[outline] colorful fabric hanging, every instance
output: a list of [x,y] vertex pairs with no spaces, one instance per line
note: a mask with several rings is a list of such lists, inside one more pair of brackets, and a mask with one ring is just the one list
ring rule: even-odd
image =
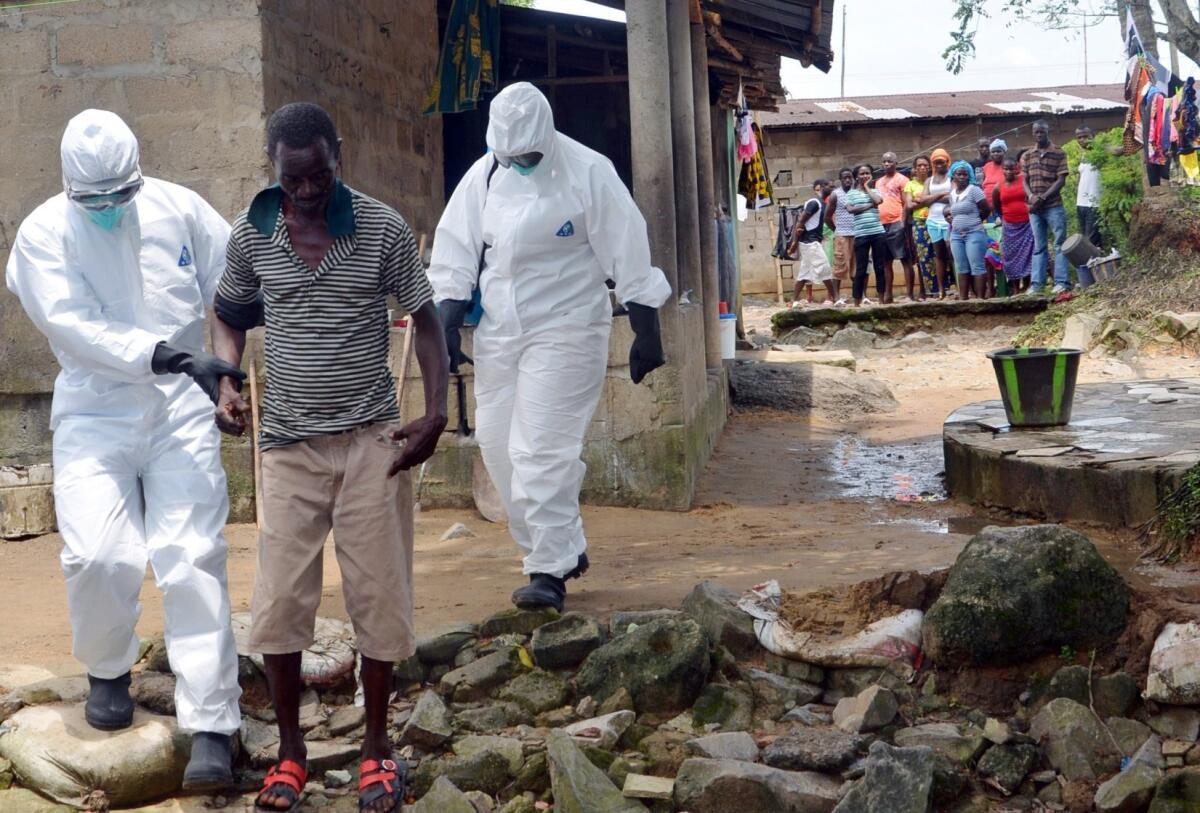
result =
[[500,39],[500,24],[498,0],[453,0],[450,10],[437,71],[426,99],[425,115],[436,112],[453,113],[475,109],[483,93],[496,92]]
[[743,163],[739,180],[738,191],[745,198],[747,210],[756,210],[773,205],[773,189],[768,172],[766,158],[762,148],[761,134],[757,124],[752,124],[752,133],[757,143],[758,148],[751,159]]

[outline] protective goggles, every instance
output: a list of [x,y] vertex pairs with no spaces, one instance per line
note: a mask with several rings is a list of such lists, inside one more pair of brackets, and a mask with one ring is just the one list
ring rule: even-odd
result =
[[543,153],[539,152],[531,152],[514,156],[503,156],[497,155],[496,159],[500,166],[508,168],[512,165],[515,165],[526,168],[531,168],[537,166],[543,158]]
[[129,204],[143,186],[143,179],[139,177],[134,181],[113,189],[105,190],[92,190],[84,191],[68,190],[67,195],[70,200],[84,209],[96,211],[123,207]]

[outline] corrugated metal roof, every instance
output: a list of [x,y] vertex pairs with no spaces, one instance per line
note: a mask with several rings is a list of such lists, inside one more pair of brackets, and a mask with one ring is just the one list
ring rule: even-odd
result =
[[760,124],[765,127],[812,127],[870,121],[970,118],[1028,113],[1032,115],[1069,113],[1121,108],[1126,106],[1122,84],[1017,89],[855,97],[851,99],[792,100],[781,105],[779,111],[760,113]]

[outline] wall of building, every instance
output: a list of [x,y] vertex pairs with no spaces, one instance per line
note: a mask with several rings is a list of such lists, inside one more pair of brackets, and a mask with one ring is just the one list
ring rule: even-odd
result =
[[443,203],[441,115],[423,116],[424,99],[435,73],[439,51],[436,0],[361,0],[353,3],[316,0],[262,0],[263,44],[262,88],[267,113],[288,102],[309,101],[320,104],[332,114],[342,139],[343,176],[348,184],[393,206],[407,219],[415,232],[432,235]]
[[[0,159],[0,263],[4,263],[21,221],[42,201],[62,190],[58,144],[67,119],[89,107],[108,108],[123,116],[140,138],[143,172],[192,187],[231,217],[265,178],[262,157],[261,41],[257,0],[106,0],[0,11]],[[0,465],[25,465],[49,460],[48,404],[57,366],[43,337],[29,323],[15,297],[0,288]]]
[[[766,131],[765,146],[769,171],[779,181],[775,184],[776,202],[799,205],[811,196],[811,183],[820,178],[835,179],[839,168],[865,162],[878,166],[883,152],[895,151],[904,165],[921,152],[928,153],[933,145],[944,144],[954,158],[974,159],[976,139],[1001,134],[1013,151],[1033,144],[1030,126],[1035,118],[1025,114],[968,120],[923,120],[912,123],[883,122],[814,128],[773,128]],[[738,229],[743,294],[774,295],[777,289],[777,273],[771,253],[775,242],[776,207],[749,213]],[[1096,130],[1107,129],[1123,123],[1124,110],[1106,112],[1046,117],[1052,125],[1051,140],[1060,144],[1074,138],[1074,129],[1084,123]],[[782,263],[785,294],[790,292],[793,280],[791,263]]]

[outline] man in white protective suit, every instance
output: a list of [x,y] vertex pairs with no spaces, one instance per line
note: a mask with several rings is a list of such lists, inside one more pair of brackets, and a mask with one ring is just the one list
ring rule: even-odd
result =
[[[517,83],[502,90],[492,101],[486,138],[490,151],[471,166],[451,196],[436,231],[429,274],[447,334],[452,373],[465,361],[475,364],[476,430],[485,465],[507,510],[510,533],[525,553],[523,569],[531,581],[512,594],[517,607],[564,606],[567,580],[582,575],[589,567],[578,498],[585,470],[581,457],[584,436],[598,403],[606,374],[612,307],[606,280],[614,282],[617,299],[625,305],[636,337],[630,352],[631,376],[635,384],[664,362],[657,311],[672,293],[663,272],[652,266],[645,221],[608,158],[556,131],[547,99],[530,83]],[[462,353],[459,332],[476,284],[480,287],[483,315],[474,336],[474,363]]]
[[70,120],[60,143],[64,192],[43,203],[20,225],[7,265],[6,282],[49,343],[60,365],[52,404],[54,490],[75,655],[87,668],[90,690],[84,713],[89,724],[103,731],[131,726],[130,669],[138,655],[139,594],[148,559],[163,593],[166,649],[177,681],[175,699],[179,725],[194,735],[183,787],[190,790],[214,789],[232,783],[230,737],[240,726],[237,662],[226,581],[226,544],[221,533],[229,507],[213,407],[220,377],[245,378],[240,370],[204,352],[204,318],[224,269],[230,226],[209,204],[188,189],[140,174],[138,141],[125,123],[112,112],[88,109]]

